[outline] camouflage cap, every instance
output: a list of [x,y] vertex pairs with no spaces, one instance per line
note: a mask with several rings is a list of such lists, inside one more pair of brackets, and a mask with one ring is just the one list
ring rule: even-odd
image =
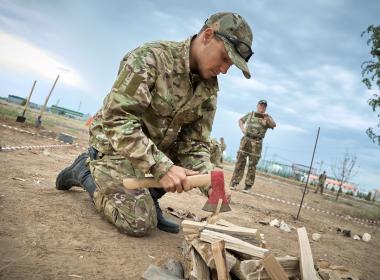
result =
[[[205,25],[212,27],[214,31],[217,31],[225,34],[245,43],[246,44],[251,47],[252,45],[253,37],[252,32],[250,27],[243,17],[238,14],[234,13],[217,13],[212,15],[205,21]],[[243,72],[244,76],[248,79],[251,77],[247,64],[246,60],[237,52],[231,42],[227,38],[220,36],[223,41],[226,49],[230,58],[237,67]]]
[[263,99],[259,101],[258,104],[265,104],[267,107],[267,101]]

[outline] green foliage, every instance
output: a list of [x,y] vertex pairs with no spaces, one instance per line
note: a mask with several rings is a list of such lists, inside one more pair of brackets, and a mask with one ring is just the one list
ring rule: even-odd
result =
[[357,192],[356,196],[363,199],[366,197],[366,194],[365,194],[361,192]]
[[[380,25],[378,26],[371,25],[361,34],[362,38],[366,33],[369,34],[369,38],[367,41],[367,45],[371,47],[370,53],[373,59],[363,62],[361,66],[362,70],[362,75],[363,79],[362,81],[370,90],[375,83],[380,90]],[[380,97],[378,94],[374,94],[373,97],[368,100],[368,103],[371,107],[374,113],[379,106],[380,108]],[[380,136],[375,132],[373,127],[371,127],[366,130],[366,132],[369,137],[374,143],[377,142],[380,146]],[[380,114],[378,114],[379,121],[376,128],[380,128]]]
[[331,192],[335,192],[335,188],[333,186],[331,189]]
[[349,191],[345,193],[347,194],[346,195],[354,196],[353,195],[355,194],[351,191]]
[[372,194],[370,191],[365,198],[368,202],[369,200],[370,202]]

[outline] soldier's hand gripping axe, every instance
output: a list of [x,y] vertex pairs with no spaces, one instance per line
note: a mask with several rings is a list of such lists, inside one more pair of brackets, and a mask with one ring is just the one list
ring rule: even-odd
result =
[[[202,210],[209,212],[214,212],[217,208],[218,203],[219,199],[222,199],[222,203],[220,208],[220,212],[224,212],[231,211],[225,192],[224,183],[224,176],[223,171],[211,171],[211,174],[196,175],[190,176],[186,176],[189,183],[192,188],[199,187],[206,187],[211,186],[212,191],[209,197]],[[164,188],[152,177],[147,177],[145,178],[127,178],[123,180],[123,184],[125,188],[130,189],[153,188]]]

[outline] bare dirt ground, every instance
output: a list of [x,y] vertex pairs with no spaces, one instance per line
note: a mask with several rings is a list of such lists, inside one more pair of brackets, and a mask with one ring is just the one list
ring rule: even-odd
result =
[[[64,192],[56,190],[54,185],[57,173],[69,164],[83,149],[76,147],[63,147],[63,148],[39,150],[20,150],[0,153],[0,279],[138,279],[150,264],[162,265],[170,258],[181,259],[182,233],[175,235],[155,230],[149,236],[142,238],[129,237],[120,233],[96,212],[87,194],[79,188]],[[237,191],[233,192],[231,207],[233,211],[221,214],[222,218],[239,225],[257,228],[264,234],[268,247],[278,256],[290,255],[299,256],[296,230],[287,233],[276,228],[259,224],[259,220],[274,219],[283,220],[293,227],[305,226],[308,232],[314,259],[325,259],[336,265],[343,265],[357,273],[361,279],[371,280],[380,279],[380,230],[366,227],[352,221],[306,209],[302,209],[300,221],[296,221],[297,207],[255,195],[261,194],[293,202],[299,203],[302,194],[298,185],[282,180],[259,175],[253,190],[254,194],[248,194]],[[336,203],[329,197],[310,193],[304,198],[308,206],[335,212],[343,216],[356,214],[360,218],[365,217],[366,210],[379,213],[378,207],[364,202]],[[167,194],[161,201],[162,206],[188,210],[200,216],[208,216],[201,209],[206,200],[197,189],[183,194]],[[58,144],[54,141],[0,127],[0,145],[12,146],[29,144],[33,145]],[[372,237],[371,242],[356,241],[336,233],[336,227],[351,230],[353,234],[371,233]],[[72,121],[70,132],[76,136],[82,147],[86,145],[85,125]],[[0,116],[0,122],[30,130],[35,131],[30,125],[21,125],[10,119]],[[311,241],[311,235],[314,231],[323,234],[318,242]],[[49,128],[58,132],[66,131],[67,123],[65,127],[53,126]],[[226,167],[226,183],[231,177],[230,167]]]

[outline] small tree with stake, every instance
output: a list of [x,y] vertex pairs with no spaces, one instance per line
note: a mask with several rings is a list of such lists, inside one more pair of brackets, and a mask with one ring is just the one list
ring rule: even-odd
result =
[[350,154],[349,152],[345,152],[343,159],[336,161],[336,162],[332,167],[332,172],[339,183],[339,189],[336,196],[336,202],[338,199],[341,192],[342,194],[342,185],[347,182],[351,179],[357,174],[357,170],[356,165],[357,158],[355,154]]

